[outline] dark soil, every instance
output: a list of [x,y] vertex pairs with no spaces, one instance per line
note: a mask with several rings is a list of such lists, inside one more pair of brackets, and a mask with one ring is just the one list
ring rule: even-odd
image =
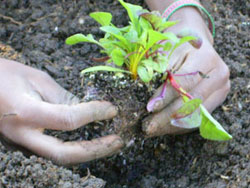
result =
[[[57,166],[46,160],[33,156],[29,158],[25,157],[19,152],[7,151],[4,147],[0,146],[0,187],[90,187],[89,181],[95,182],[96,187],[103,187],[105,183],[101,179],[89,178],[86,182],[84,178],[89,167],[91,174],[106,181],[108,188],[113,187],[117,188],[121,187],[166,188],[184,187],[215,188],[247,188],[250,183],[250,126],[250,120],[249,116],[250,110],[250,71],[249,60],[250,56],[249,39],[250,20],[248,14],[250,5],[248,1],[220,0],[205,4],[216,19],[216,29],[215,46],[218,52],[231,69],[231,91],[225,103],[212,114],[234,137],[230,142],[213,142],[202,139],[197,132],[181,136],[164,136],[145,140],[141,135],[130,138],[130,147],[126,147],[121,153],[112,157],[78,165],[67,169]],[[79,72],[83,69],[93,64],[90,57],[100,57],[99,49],[96,45],[82,44],[71,47],[64,45],[65,38],[77,32],[94,34],[97,38],[103,36],[94,21],[87,15],[94,11],[111,11],[114,16],[114,23],[121,26],[126,25],[128,20],[124,9],[114,0],[105,0],[101,1],[93,0],[57,1],[53,0],[27,0],[23,1],[13,0],[3,0],[0,4],[0,41],[13,47],[22,57],[18,55],[11,57],[29,65],[48,72],[53,78],[65,88],[81,98],[87,100],[86,94],[96,92],[93,88],[82,87]],[[92,124],[73,132],[48,132],[65,140],[89,139],[106,134],[97,124]],[[125,101],[131,96],[139,102],[133,109],[136,113],[138,109],[143,113],[147,96],[140,96],[140,87],[134,87],[138,90],[129,89],[126,96],[122,95]],[[100,76],[94,80],[104,88],[108,86]],[[107,98],[119,105],[124,105],[111,97],[108,92]],[[110,121],[100,122],[105,125],[113,125]],[[144,1],[132,1],[140,5]],[[102,88],[97,93],[102,95]],[[0,45],[0,56],[3,50]],[[141,90],[147,90],[142,85]],[[124,84],[127,90],[129,85]],[[139,122],[136,127],[140,128]]]

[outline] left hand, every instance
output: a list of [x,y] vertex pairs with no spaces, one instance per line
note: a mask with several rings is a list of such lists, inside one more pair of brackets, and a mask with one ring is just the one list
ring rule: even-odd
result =
[[6,144],[13,147],[37,154],[50,159],[59,164],[71,164],[80,163],[111,155],[119,151],[123,144],[122,139],[117,135],[110,135],[87,141],[72,141],[64,142],[52,136],[43,134],[43,129],[62,130],[74,130],[90,122],[103,120],[113,118],[117,113],[116,107],[106,101],[93,101],[85,103],[80,103],[76,97],[57,84],[49,75],[41,71],[16,62],[0,58],[0,138]]

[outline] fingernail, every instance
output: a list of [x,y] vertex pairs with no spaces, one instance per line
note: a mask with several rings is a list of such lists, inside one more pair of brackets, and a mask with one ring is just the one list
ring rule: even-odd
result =
[[107,112],[106,112],[108,116],[113,117],[117,115],[118,111],[118,107],[117,107],[113,105],[111,105],[107,110]]
[[159,110],[163,104],[163,102],[164,101],[160,100],[158,101],[154,104],[153,111]]
[[118,148],[122,147],[124,144],[123,140],[120,138],[118,138],[114,140],[112,144],[114,146]]
[[151,122],[146,128],[145,133],[146,131],[146,135],[150,136],[153,135],[156,130],[155,129],[156,125],[155,124]]

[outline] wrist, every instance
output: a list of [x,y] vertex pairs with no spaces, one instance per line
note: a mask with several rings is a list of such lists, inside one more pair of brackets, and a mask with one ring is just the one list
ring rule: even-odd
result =
[[145,0],[146,2],[146,3],[151,11],[159,11],[160,13],[164,13],[163,12],[165,9],[166,8],[170,5],[176,1],[174,0]]
[[[175,25],[168,29],[168,31],[176,32],[180,31],[185,28],[190,28],[190,29],[195,31],[203,40],[207,40],[209,43],[213,44],[213,37],[206,24],[203,18],[201,13],[198,9],[198,8],[190,6],[186,6],[188,7],[183,7],[178,10],[172,14],[169,20],[172,21],[180,21]],[[164,10],[177,0],[146,0],[147,5],[148,5],[151,10],[157,10],[161,12],[163,15]]]
[[190,29],[195,31],[203,40],[206,40],[212,44],[213,44],[213,37],[206,24],[202,16],[200,11],[197,8],[189,6],[188,7],[184,7],[178,10],[171,16],[169,20],[172,21],[179,21],[178,23],[170,28],[169,27],[169,31],[175,32],[176,31],[180,31],[185,28],[190,28]]

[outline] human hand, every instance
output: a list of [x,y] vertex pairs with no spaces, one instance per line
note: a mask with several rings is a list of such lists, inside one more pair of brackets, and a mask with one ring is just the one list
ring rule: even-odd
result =
[[[181,87],[195,97],[203,99],[203,104],[209,112],[211,112],[224,101],[230,89],[229,70],[227,66],[216,52],[212,45],[212,38],[202,19],[201,19],[191,25],[189,21],[178,24],[169,30],[177,34],[180,31],[185,27],[192,28],[195,33],[202,39],[202,45],[200,49],[195,49],[189,44],[182,45],[175,51],[170,60],[170,70],[176,70],[176,74],[184,74],[199,71],[208,76],[208,78],[203,78],[197,74],[198,75],[192,75],[180,77],[175,77]],[[183,134],[193,129],[185,129],[173,126],[170,122],[172,114],[181,106],[182,100],[178,93],[169,84],[166,90],[166,94],[165,98],[155,103],[153,110],[154,113],[144,120],[143,129],[148,137],[168,134]],[[162,89],[162,85],[156,92],[152,98],[158,97]],[[194,9],[190,10],[194,12]]]
[[67,142],[63,142],[51,136],[43,134],[43,129],[64,130],[74,130],[81,126],[93,121],[109,119],[113,117],[117,114],[117,110],[111,103],[103,101],[102,102],[96,101],[85,103],[78,103],[78,99],[61,87],[49,76],[43,72],[13,61],[0,58],[0,118],[0,134],[3,140],[12,145],[19,146],[39,155],[50,159],[60,164],[70,164],[84,162],[110,155],[118,151],[123,145],[121,138],[116,135],[111,135],[89,141]]

